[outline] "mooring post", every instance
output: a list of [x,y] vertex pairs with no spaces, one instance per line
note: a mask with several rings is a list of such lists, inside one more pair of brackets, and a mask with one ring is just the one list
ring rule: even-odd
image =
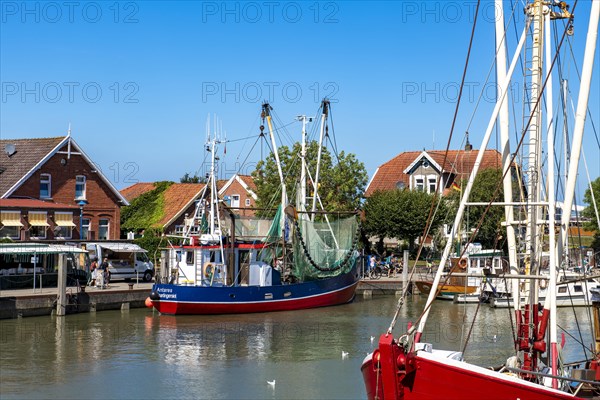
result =
[[58,258],[58,294],[56,314],[58,316],[64,316],[66,311],[66,297],[67,271],[66,254],[60,254]]
[[403,255],[403,266],[402,275],[403,289],[407,288],[408,283],[408,279],[409,259],[409,252],[408,250],[404,250]]

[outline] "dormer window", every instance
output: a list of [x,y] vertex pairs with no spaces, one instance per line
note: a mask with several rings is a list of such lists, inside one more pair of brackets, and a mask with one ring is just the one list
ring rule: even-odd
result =
[[75,199],[78,200],[85,200],[86,198],[86,177],[81,175],[77,175],[79,176],[76,176],[75,195]]
[[40,196],[39,194],[40,199],[47,199],[52,197],[51,188],[51,176],[50,174],[42,173],[44,174],[40,174]]
[[415,190],[420,191],[424,191],[425,187],[424,180],[422,177],[417,177],[419,178],[415,178]]

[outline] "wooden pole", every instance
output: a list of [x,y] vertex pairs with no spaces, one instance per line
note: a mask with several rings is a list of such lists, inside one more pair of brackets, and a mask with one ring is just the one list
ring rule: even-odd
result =
[[64,316],[66,312],[66,285],[67,281],[66,260],[66,254],[59,254],[58,257],[58,297],[56,313],[57,316]]

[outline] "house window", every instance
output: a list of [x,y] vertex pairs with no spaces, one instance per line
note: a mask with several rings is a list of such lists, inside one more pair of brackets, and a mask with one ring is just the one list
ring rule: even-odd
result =
[[0,229],[0,238],[4,238],[19,239],[20,237],[20,227],[16,226],[5,226],[3,225]]
[[46,231],[49,226],[47,219],[47,212],[29,212],[28,217],[30,236],[33,239],[46,239],[47,234]]
[[91,220],[88,218],[83,218],[81,221],[81,238],[83,239],[87,239],[88,235],[88,233],[91,229]]
[[105,240],[109,239],[109,220],[107,219],[100,219],[98,225],[98,239],[101,240]]
[[72,237],[72,232],[73,228],[69,226],[57,226],[57,227],[54,233],[55,233],[55,238],[66,239],[71,239]]
[[49,174],[40,174],[40,197],[41,199],[46,198],[50,198],[52,197],[51,190],[51,175]]
[[54,218],[56,225],[54,232],[54,236],[57,238],[67,239],[71,239],[72,235],[73,227],[77,226],[73,222],[73,212],[55,212]]
[[240,196],[239,194],[235,194],[231,196],[231,207],[234,208],[239,208],[240,206]]
[[246,199],[245,201],[245,205],[246,207],[250,207],[251,205],[251,201],[250,199]]
[[429,193],[432,194],[436,192],[437,179],[434,177],[429,177],[428,179]]
[[2,224],[0,228],[0,238],[20,239],[20,231],[23,226],[21,222],[21,211],[2,211],[0,214],[0,220]]
[[75,195],[75,199],[78,200],[82,200],[86,199],[86,177],[82,175],[78,175],[77,177],[76,175]]
[[176,225],[175,228],[175,234],[177,234],[182,235],[184,232],[184,225]]
[[424,179],[422,178],[415,178],[415,190],[420,191],[424,191]]

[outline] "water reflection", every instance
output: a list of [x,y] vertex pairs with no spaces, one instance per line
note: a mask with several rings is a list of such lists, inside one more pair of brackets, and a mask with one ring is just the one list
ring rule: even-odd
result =
[[[305,311],[233,316],[164,316],[146,309],[74,315],[58,318],[43,317],[0,321],[0,395],[1,399],[14,398],[178,398],[216,399],[221,398],[363,398],[364,390],[360,374],[360,365],[365,355],[375,347],[380,333],[388,328],[397,300],[387,296],[357,301],[349,305]],[[465,355],[468,361],[484,366],[499,365],[513,353],[510,311],[442,303],[432,309],[424,338],[436,348],[461,351],[474,315],[478,318],[472,329]],[[577,309],[576,319],[571,310],[561,309],[558,315],[564,328],[582,327],[584,343],[590,344],[590,324],[584,309]],[[421,313],[424,299],[416,297],[406,303],[400,314],[395,332],[396,337]],[[583,358],[583,348],[568,336],[563,359],[575,360]],[[275,390],[268,386],[266,381],[277,379]],[[349,353],[348,359],[341,359],[342,350]]]

